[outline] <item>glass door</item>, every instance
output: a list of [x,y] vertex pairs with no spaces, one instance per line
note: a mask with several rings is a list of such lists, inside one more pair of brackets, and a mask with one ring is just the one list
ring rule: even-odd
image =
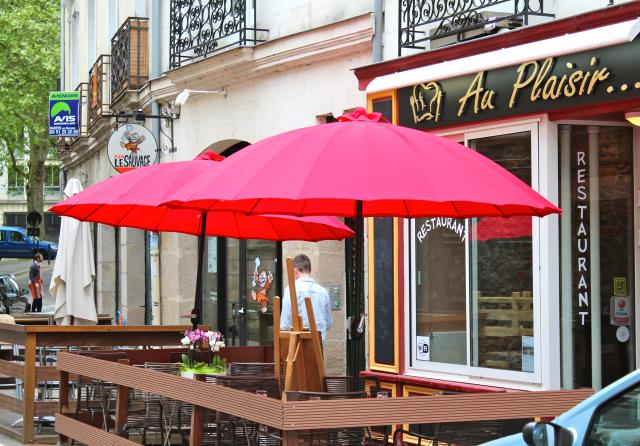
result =
[[203,322],[224,333],[230,346],[258,345],[270,345],[273,341],[273,298],[281,292],[282,286],[278,260],[281,256],[281,248],[279,243],[260,240],[241,240],[210,237],[207,241],[205,254],[203,300]]
[[635,369],[634,284],[634,183],[633,130],[629,127],[586,125],[560,125],[559,133],[561,205],[563,212],[561,219],[562,311],[562,368],[563,388],[592,387],[597,390]]

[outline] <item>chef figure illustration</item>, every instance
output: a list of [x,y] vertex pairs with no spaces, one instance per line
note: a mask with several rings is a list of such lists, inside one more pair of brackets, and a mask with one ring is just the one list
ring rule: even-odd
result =
[[268,309],[268,297],[267,292],[273,281],[273,275],[271,271],[259,270],[261,263],[260,257],[256,257],[255,262],[255,268],[253,273],[252,288],[253,286],[252,294],[252,298],[257,301],[260,305],[262,313],[266,313]]

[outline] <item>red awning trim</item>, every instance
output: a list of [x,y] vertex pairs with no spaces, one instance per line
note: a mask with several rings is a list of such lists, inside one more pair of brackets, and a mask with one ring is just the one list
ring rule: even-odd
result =
[[384,382],[391,382],[440,389],[444,391],[456,391],[470,393],[503,392],[521,392],[521,390],[504,388],[451,381],[440,380],[404,375],[398,375],[368,370],[360,373],[360,376],[364,378],[369,377],[375,377]]

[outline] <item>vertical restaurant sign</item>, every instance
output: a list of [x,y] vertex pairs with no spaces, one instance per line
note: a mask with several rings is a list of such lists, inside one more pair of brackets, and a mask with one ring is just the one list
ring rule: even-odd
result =
[[70,137],[78,136],[80,120],[79,112],[80,108],[80,92],[74,91],[70,92],[49,92],[49,136]]
[[158,154],[158,148],[157,143],[153,135],[148,129],[141,125],[137,124],[124,124],[112,133],[109,139],[107,149],[109,160],[114,169],[120,173],[126,171],[140,167],[144,167],[156,163]]
[[629,43],[585,51],[569,55],[528,61],[516,66],[483,71],[464,76],[435,81],[427,79],[422,83],[398,89],[398,116],[400,125],[421,129],[426,129],[482,120],[499,118],[517,114],[538,112],[636,97],[640,94],[640,72],[635,65],[640,56],[640,38]]
[[576,204],[575,209],[577,217],[576,243],[577,245],[577,279],[576,290],[578,298],[578,313],[580,325],[586,325],[586,319],[589,315],[589,293],[590,287],[589,264],[588,260],[589,254],[589,236],[587,228],[587,224],[589,217],[588,203],[587,168],[587,152],[579,149],[576,153],[576,160],[577,166],[575,179],[576,195]]

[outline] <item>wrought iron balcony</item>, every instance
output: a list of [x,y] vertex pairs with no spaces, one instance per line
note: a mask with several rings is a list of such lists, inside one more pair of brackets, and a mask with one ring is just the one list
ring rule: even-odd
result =
[[249,2],[251,6],[247,6],[247,0],[171,0],[170,9],[170,69],[177,68],[190,61],[198,58],[202,58],[229,48],[254,45],[266,40],[258,37],[259,33],[264,37],[269,30],[256,28],[256,0]]
[[78,84],[75,90],[76,91],[80,92],[79,115],[79,135],[75,137],[62,137],[58,138],[58,144],[59,150],[68,150],[81,138],[86,138],[88,135],[88,124],[89,112],[88,108],[89,84],[85,82]]
[[102,116],[110,113],[110,75],[111,55],[101,55],[94,64],[89,72],[88,107],[88,128],[92,128]]
[[[555,17],[545,9],[545,0],[399,0],[399,21],[398,56],[402,56],[403,49],[430,49],[483,36],[504,29],[509,29],[540,22]],[[551,9],[549,0],[546,1],[547,9]]]
[[138,90],[149,78],[149,47],[148,34],[149,26],[147,18],[130,17],[123,24],[113,37],[111,41],[111,103],[114,104],[122,94],[129,90]]

